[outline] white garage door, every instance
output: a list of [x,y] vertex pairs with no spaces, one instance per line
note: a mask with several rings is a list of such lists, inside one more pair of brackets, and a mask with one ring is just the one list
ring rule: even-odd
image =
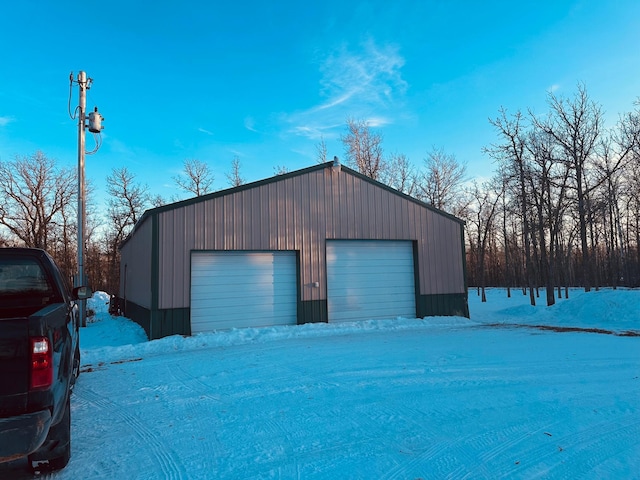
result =
[[296,257],[295,252],[194,252],[192,256],[191,277],[191,328],[193,333],[222,329],[279,325],[292,325],[297,323],[297,294]]
[[413,245],[411,241],[327,241],[327,294],[329,322],[340,322],[373,319],[395,318],[399,316],[410,318],[416,317]]

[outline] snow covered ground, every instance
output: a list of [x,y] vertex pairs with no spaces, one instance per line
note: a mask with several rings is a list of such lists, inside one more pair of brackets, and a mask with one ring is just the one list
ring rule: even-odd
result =
[[[504,290],[488,290],[488,303],[482,304],[473,289],[469,296],[472,319],[443,317],[237,330],[184,337],[176,336],[149,342],[137,324],[107,314],[107,295],[96,293],[90,304],[97,312],[94,321],[81,331],[83,369],[72,399],[72,457],[66,469],[46,477],[58,479],[315,479],[640,478],[640,336],[640,290],[571,291],[571,299],[560,299],[554,307],[532,306],[519,290],[507,298]],[[0,478],[29,478],[24,461],[0,467]],[[596,329],[601,333],[565,330]]]

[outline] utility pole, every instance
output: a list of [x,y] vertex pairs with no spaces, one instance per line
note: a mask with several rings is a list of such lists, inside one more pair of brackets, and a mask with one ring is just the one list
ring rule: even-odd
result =
[[[79,71],[76,82],[79,88],[79,105],[77,109],[78,115],[78,198],[77,227],[78,231],[77,240],[78,273],[74,283],[74,287],[86,286],[86,280],[84,272],[85,224],[85,153],[85,129],[89,127],[89,131],[95,134],[99,134],[102,129],[101,120],[103,119],[96,109],[88,115],[89,123],[86,123],[87,118],[86,111],[86,93],[92,84],[92,79],[87,77],[85,71]],[[79,300],[80,322],[82,327],[86,327],[86,299]],[[101,144],[97,142],[96,149],[91,153],[95,153]],[[72,84],[74,81],[72,72],[69,78]]]
[[[84,266],[84,243],[85,221],[85,181],[84,177],[85,169],[85,123],[86,101],[86,91],[89,86],[87,80],[86,74],[83,70],[78,73],[79,99],[78,146],[78,190],[77,227],[78,231],[77,238],[78,274],[76,281],[76,287],[85,285]],[[86,300],[80,300],[80,323],[82,327],[86,327]]]

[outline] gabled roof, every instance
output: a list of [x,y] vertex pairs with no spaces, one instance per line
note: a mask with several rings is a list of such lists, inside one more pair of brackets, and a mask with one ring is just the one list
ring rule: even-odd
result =
[[[252,182],[238,186],[187,199],[146,210],[127,237],[121,244],[120,248],[127,242],[135,232],[147,219],[156,214],[176,209],[247,190],[273,183],[279,182],[290,178],[300,176],[327,168],[331,168],[335,165],[333,161],[330,161],[284,174],[276,175],[266,179]],[[462,219],[436,208],[431,205],[417,199],[401,192],[387,185],[372,179],[362,174],[343,165],[340,165],[341,171],[347,173],[356,177],[363,181],[367,182],[392,193],[432,211],[464,225],[465,223]]]

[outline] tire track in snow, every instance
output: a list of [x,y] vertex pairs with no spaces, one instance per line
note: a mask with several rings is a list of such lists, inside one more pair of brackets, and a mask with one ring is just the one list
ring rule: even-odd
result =
[[[460,417],[459,411],[450,408],[441,409],[426,405],[418,405],[401,400],[397,400],[388,406],[382,406],[377,410],[378,415],[386,415],[392,423],[397,424],[400,419],[406,424],[408,433],[412,433],[412,440],[420,444],[416,447],[403,446],[400,452],[407,461],[402,462],[379,477],[386,480],[391,479],[421,478],[428,474],[437,474],[443,477],[447,476],[446,472],[450,472],[459,467],[461,463],[467,466],[472,460],[467,449],[457,447],[468,442],[474,436],[470,434],[443,439],[443,432],[438,428],[431,425],[434,419],[446,417]],[[410,395],[410,391],[404,392],[404,396]]]
[[[180,363],[174,363],[165,367],[165,378],[170,378],[176,381],[194,395],[183,398],[185,406],[193,418],[201,420],[204,406],[199,402],[202,399],[212,400],[216,405],[224,404],[220,397],[209,392],[212,387],[197,377],[186,371]],[[201,449],[207,455],[215,462],[220,461],[226,452],[224,447],[220,441],[216,432],[219,431],[218,425],[212,425],[206,436],[199,439],[203,441]]]
[[142,440],[143,444],[149,447],[151,453],[156,460],[161,469],[162,473],[161,478],[179,480],[188,478],[186,472],[180,462],[178,457],[174,451],[167,447],[165,443],[157,438],[157,434],[151,430],[135,416],[127,413],[125,409],[104,398],[97,393],[87,388],[76,388],[73,394],[91,405],[105,411],[110,416],[117,417],[121,419],[133,430],[136,437]]
[[[199,411],[198,399],[209,399],[219,405],[224,406],[233,400],[221,395],[210,394],[211,386],[189,372],[178,363],[166,367],[166,375],[174,380],[189,391],[195,394],[186,404],[188,409],[195,412]],[[255,450],[247,452],[253,456],[248,461],[262,463],[271,470],[270,474],[282,479],[299,478],[300,472],[296,454],[292,451],[280,451],[276,450],[271,451],[265,450]],[[262,415],[255,423],[257,430],[253,434],[266,439],[283,439],[277,443],[283,445],[294,445],[299,444],[294,440],[300,438],[299,430],[281,415]],[[269,395],[291,393],[291,387],[265,389],[270,381],[264,381],[270,377],[266,375],[260,375],[260,380],[256,385],[260,387],[255,393],[261,392],[261,395]],[[224,460],[224,447],[215,433],[212,430],[213,440],[207,439],[208,451],[220,460]],[[222,470],[229,469],[229,465],[218,465]],[[240,436],[242,432],[237,432],[235,439]],[[202,415],[195,414],[196,419]],[[282,461],[286,461],[286,465],[282,465]]]
[[[439,473],[452,470],[446,467],[453,467],[454,459],[458,459],[464,453],[464,449],[455,448],[456,446],[467,442],[473,435],[466,435],[447,441],[443,441],[442,438],[435,437],[434,442],[430,447],[418,453],[414,458],[407,462],[400,464],[382,477],[387,480],[414,478],[417,470],[425,472],[434,471]],[[454,449],[455,457],[451,458],[442,455],[445,451],[449,451]],[[431,463],[435,464],[427,468],[421,468]],[[437,464],[437,468],[433,467]]]
[[300,468],[298,462],[298,456],[290,446],[298,444],[294,439],[299,438],[299,435],[295,435],[296,429],[292,426],[291,422],[286,422],[272,417],[262,416],[259,420],[259,426],[260,432],[255,432],[257,437],[271,440],[271,445],[265,444],[266,449],[255,453],[254,462],[265,466],[269,475],[276,475],[275,478],[284,479],[300,478]]
[[[571,471],[571,475],[565,475],[566,478],[586,477],[588,473],[595,471],[597,467],[603,465],[606,461],[619,455],[627,449],[631,448],[640,436],[640,422],[634,422],[636,423],[624,425],[607,433],[590,437],[591,441],[587,440],[579,443],[573,448],[569,445],[568,449],[573,450],[583,450],[588,449],[591,454],[586,461],[578,465],[572,465]],[[617,475],[613,473],[599,472],[603,478],[613,478]],[[622,436],[630,440],[624,442],[626,449],[621,446],[620,440]],[[549,470],[552,472],[560,465],[556,465]]]
[[[195,393],[200,397],[206,398],[212,400],[217,403],[223,403],[220,397],[209,393],[211,386],[201,380],[197,377],[187,372],[178,362],[165,367],[165,370],[169,376],[177,381],[189,390]],[[202,388],[195,388],[194,384],[198,386]]]
[[489,464],[501,455],[523,442],[552,429],[559,421],[550,424],[543,422],[538,422],[527,420],[517,425],[513,425],[497,430],[491,430],[480,435],[475,436],[472,443],[477,444],[486,445],[491,444],[490,439],[506,437],[507,440],[499,443],[488,450],[481,453],[478,458],[482,463],[472,468],[460,468],[451,474],[457,478],[466,479],[482,477],[490,477],[496,474]]
[[[522,474],[526,473],[527,469],[533,473],[545,465],[546,460],[559,455],[570,455],[577,450],[588,450],[590,455],[588,462],[576,463],[565,456],[545,467],[545,472],[549,473],[560,468],[566,469],[567,473],[563,475],[552,475],[556,478],[579,478],[588,473],[593,471],[596,466],[620,453],[621,440],[626,445],[640,438],[640,420],[624,424],[604,422],[589,427],[575,433],[571,433],[558,437],[552,437],[542,445],[525,451],[517,458],[518,462],[501,472],[493,472],[497,476],[508,478],[512,477],[515,473]],[[579,458],[585,458],[581,454]]]

